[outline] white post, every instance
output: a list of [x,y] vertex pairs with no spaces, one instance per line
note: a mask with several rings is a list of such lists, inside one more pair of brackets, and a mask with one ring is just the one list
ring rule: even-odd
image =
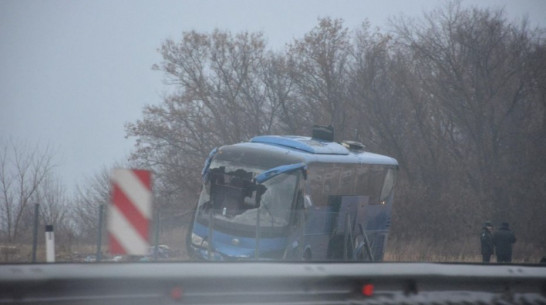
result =
[[46,247],[46,262],[51,263],[55,262],[55,245],[54,236],[53,225],[46,225],[45,233]]

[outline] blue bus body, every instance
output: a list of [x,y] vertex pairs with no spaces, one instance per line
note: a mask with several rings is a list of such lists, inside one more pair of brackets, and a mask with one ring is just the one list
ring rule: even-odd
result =
[[211,152],[203,170],[203,186],[188,238],[188,250],[194,258],[209,260],[310,260],[318,261],[345,260],[377,261],[382,260],[390,223],[394,187],[398,165],[396,159],[364,151],[363,147],[350,142],[342,144],[309,137],[293,136],[258,136],[247,142],[223,146]]

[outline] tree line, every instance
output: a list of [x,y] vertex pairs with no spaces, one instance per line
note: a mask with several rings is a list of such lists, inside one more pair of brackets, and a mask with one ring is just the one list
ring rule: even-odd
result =
[[363,142],[368,150],[396,157],[400,164],[393,224],[394,235],[404,239],[419,238],[461,240],[478,233],[484,220],[510,222],[523,240],[538,246],[546,244],[546,225],[542,215],[546,208],[546,49],[542,29],[533,29],[524,21],[519,24],[510,23],[502,10],[464,8],[456,1],[424,14],[421,20],[402,18],[392,21],[392,31],[383,32],[364,21],[359,29],[349,30],[340,19],[321,18],[315,27],[301,38],[288,43],[283,51],[275,52],[266,48],[266,39],[259,33],[235,33],[219,30],[210,33],[184,32],[180,40],[166,40],[159,50],[163,60],[152,68],[164,74],[169,90],[162,103],[146,107],[140,120],[126,124],[127,135],[138,140],[132,159],[156,172],[162,199],[183,209],[193,209],[199,190],[199,174],[205,158],[214,147],[246,140],[260,134],[289,134],[308,135],[313,124],[334,125],[336,141],[348,139]]
[[[154,170],[156,205],[188,211],[194,208],[200,188],[200,172],[207,154],[215,147],[247,140],[256,135],[269,134],[309,135],[312,124],[334,125],[336,141],[355,140],[364,143],[367,150],[395,157],[400,165],[395,200],[392,235],[401,240],[461,241],[477,235],[484,221],[510,222],[520,239],[545,252],[546,223],[543,219],[546,208],[546,49],[544,30],[531,28],[525,20],[518,24],[510,23],[502,10],[465,8],[455,1],[424,14],[418,21],[402,17],[392,20],[389,32],[374,28],[365,20],[358,29],[348,29],[340,19],[320,18],[314,27],[302,37],[289,42],[282,51],[271,51],[262,33],[215,31],[210,33],[184,32],[179,40],[167,40],[158,48],[163,60],[153,66],[153,70],[163,74],[168,90],[161,103],[144,107],[141,119],[126,124],[127,136],[137,140],[130,161],[132,165]],[[82,238],[94,230],[97,205],[108,201],[108,173],[105,169],[86,182],[70,205],[60,190],[42,173],[51,171],[51,159],[33,156],[35,172],[27,172],[22,157],[15,161],[16,174],[6,172],[10,151],[6,148],[0,157],[1,215],[0,231],[3,240],[15,240],[29,218],[29,203],[40,198],[65,198],[51,201],[62,206],[49,217],[68,218],[66,230]],[[11,181],[28,181],[32,188],[16,189]]]
[[[60,250],[67,251],[74,244],[92,244],[97,240],[99,212],[99,205],[108,205],[110,198],[110,189],[109,168],[103,168],[93,176],[89,178],[71,194],[56,172],[57,163],[55,159],[55,154],[50,147],[43,146],[8,140],[0,144],[0,246],[27,246],[32,244],[35,224],[35,215],[38,215],[38,239],[42,239],[45,225],[53,225],[55,232],[55,239],[60,246]],[[21,255],[26,255],[25,251],[17,251]],[[119,166],[115,164],[111,167]]]

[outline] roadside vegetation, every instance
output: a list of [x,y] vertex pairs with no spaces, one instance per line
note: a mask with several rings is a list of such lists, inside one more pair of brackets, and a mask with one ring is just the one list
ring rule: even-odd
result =
[[[153,70],[164,75],[167,86],[163,101],[143,108],[141,120],[126,123],[127,136],[136,139],[137,143],[128,164],[153,170],[156,208],[184,215],[193,208],[198,197],[201,167],[210,150],[221,145],[243,141],[260,134],[289,134],[308,135],[313,124],[334,125],[336,141],[355,140],[365,144],[367,150],[395,157],[400,163],[391,232],[386,261],[480,261],[478,236],[484,221],[509,222],[518,239],[514,249],[514,261],[535,263],[546,254],[546,158],[546,30],[531,28],[524,20],[515,23],[507,19],[502,10],[462,8],[458,2],[449,2],[417,19],[395,18],[388,30],[376,29],[364,20],[358,29],[345,28],[343,20],[323,18],[305,35],[288,43],[282,52],[267,49],[267,38],[260,33],[233,33],[219,29],[211,33],[184,32],[179,40],[167,40],[158,48],[164,60],[153,65]],[[7,143],[0,151],[0,241],[2,245],[29,244],[34,203],[42,203],[42,221],[59,226],[59,240],[92,244],[96,240],[99,204],[108,204],[108,169],[103,170],[81,186],[76,195],[68,195],[61,184],[56,186],[50,152]],[[165,237],[183,247],[185,235]],[[186,223],[170,224],[183,229]]]

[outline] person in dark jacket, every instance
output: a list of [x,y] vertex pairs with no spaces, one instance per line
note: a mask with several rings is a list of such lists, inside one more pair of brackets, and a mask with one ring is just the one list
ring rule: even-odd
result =
[[515,234],[511,231],[507,222],[503,222],[500,227],[493,235],[493,242],[495,246],[495,250],[498,263],[510,263],[512,260],[512,247],[516,240]]
[[482,261],[485,263],[489,263],[491,257],[494,253],[494,246],[492,232],[493,228],[491,222],[485,222],[483,226],[481,236],[480,234],[481,247]]

